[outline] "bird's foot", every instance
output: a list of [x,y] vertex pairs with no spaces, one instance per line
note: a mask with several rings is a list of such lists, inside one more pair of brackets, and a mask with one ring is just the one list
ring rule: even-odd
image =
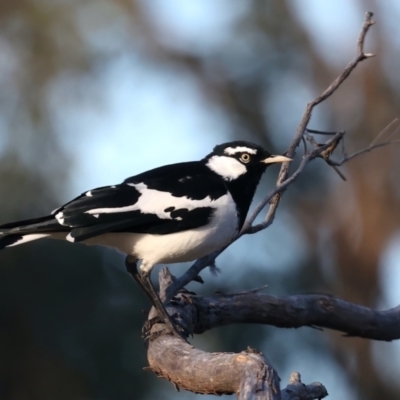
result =
[[[171,334],[174,336],[187,342],[187,339],[190,333],[172,320],[172,317],[169,321],[169,323],[158,315],[155,317],[151,318],[146,321],[143,327],[142,332],[142,338],[147,341],[152,341],[161,336],[165,334]],[[153,327],[158,324],[163,327],[153,329]]]
[[[187,341],[185,335],[178,330],[179,328],[172,322],[173,328],[168,325],[163,318],[158,315],[155,317],[151,318],[146,321],[143,327],[142,332],[142,338],[146,341],[152,341],[165,334],[172,334],[186,341]],[[160,324],[158,328],[153,329],[153,327],[158,324]]]

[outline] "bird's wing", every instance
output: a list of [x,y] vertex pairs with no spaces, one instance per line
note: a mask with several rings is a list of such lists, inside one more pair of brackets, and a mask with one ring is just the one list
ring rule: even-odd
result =
[[161,234],[166,234],[204,226],[210,221],[216,206],[215,201],[228,194],[224,182],[199,162],[177,164],[161,167],[127,179],[122,184],[98,188],[84,193],[62,207],[54,211],[54,216],[62,226],[71,228],[70,238],[75,241],[81,241],[108,232],[127,232]]

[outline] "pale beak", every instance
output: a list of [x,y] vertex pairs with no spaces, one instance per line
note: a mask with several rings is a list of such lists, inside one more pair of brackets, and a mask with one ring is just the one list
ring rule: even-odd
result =
[[282,155],[271,155],[265,159],[260,162],[262,162],[266,164],[278,163],[289,162],[294,161],[290,158]]

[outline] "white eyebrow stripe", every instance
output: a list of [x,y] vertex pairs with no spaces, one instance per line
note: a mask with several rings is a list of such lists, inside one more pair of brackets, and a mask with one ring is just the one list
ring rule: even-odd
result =
[[233,155],[240,152],[246,152],[250,154],[256,154],[257,152],[257,150],[242,146],[237,146],[239,147],[229,147],[224,150],[224,154],[225,153],[229,155]]

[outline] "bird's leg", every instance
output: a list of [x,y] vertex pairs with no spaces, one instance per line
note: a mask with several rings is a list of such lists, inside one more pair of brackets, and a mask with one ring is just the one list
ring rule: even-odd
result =
[[174,335],[184,339],[186,342],[186,339],[183,335],[178,329],[167,312],[158,294],[155,290],[152,284],[150,277],[150,271],[138,272],[137,267],[136,261],[131,262],[128,255],[125,261],[126,266],[127,270],[133,277],[139,285],[144,291],[151,301],[154,307],[157,309],[159,316],[165,323]]
[[135,261],[131,261],[127,255],[125,262],[125,265],[127,270],[132,276],[138,284],[140,286],[151,301],[154,305],[152,294],[148,291],[148,287],[146,285],[143,281],[141,274],[137,271],[137,262]]
[[154,287],[151,281],[150,272],[142,272],[138,274],[142,275],[141,276],[142,283],[144,283],[146,287],[146,291],[151,294],[150,295],[154,306],[157,310],[159,315],[164,321],[167,326],[175,336],[178,336],[186,341],[186,339],[182,333],[178,329],[176,325],[173,321],[171,317],[167,312],[164,305]]

